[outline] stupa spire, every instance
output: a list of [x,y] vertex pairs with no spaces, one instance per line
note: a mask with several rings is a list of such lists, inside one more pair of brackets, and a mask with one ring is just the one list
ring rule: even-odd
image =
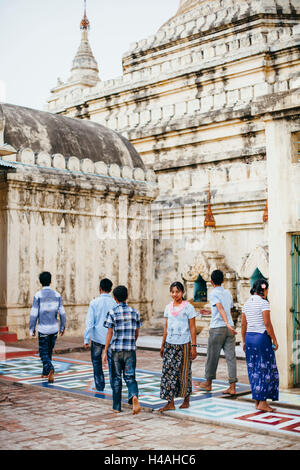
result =
[[84,0],[84,14],[82,19],[80,23],[80,30],[82,31],[81,42],[73,62],[71,70],[70,82],[78,81],[87,85],[94,86],[99,80],[99,72],[97,63],[93,55],[89,42],[88,36],[88,32],[90,28],[90,23],[87,17],[86,10],[86,0]]
[[81,19],[80,28],[82,30],[89,30],[90,28],[90,23],[87,17],[86,12],[86,0],[84,0],[84,15],[82,21]]

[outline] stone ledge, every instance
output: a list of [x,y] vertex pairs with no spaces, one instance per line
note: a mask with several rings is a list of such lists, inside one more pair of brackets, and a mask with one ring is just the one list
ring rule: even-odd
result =
[[112,164],[106,164],[105,162],[101,161],[94,162],[88,158],[84,159],[78,159],[76,156],[66,157],[60,154],[51,155],[43,151],[35,154],[31,148],[21,148],[14,154],[6,155],[4,161],[15,163],[20,163],[26,165],[34,166],[38,168],[49,168],[91,175],[97,175],[110,177],[120,179],[126,179],[151,183],[156,183],[157,178],[154,171],[150,169],[134,168],[128,167],[126,166],[122,167],[114,163]]

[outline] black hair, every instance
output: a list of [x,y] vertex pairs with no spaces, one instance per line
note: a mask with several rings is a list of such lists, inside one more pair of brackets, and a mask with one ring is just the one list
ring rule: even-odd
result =
[[261,295],[259,296],[264,296],[264,290],[269,287],[268,281],[266,279],[262,278],[257,280],[256,280],[251,289],[250,292],[251,295],[256,294]]
[[124,286],[120,285],[122,286],[118,286],[113,290],[113,294],[115,298],[116,298],[118,302],[124,302],[127,300],[128,296],[128,289]]
[[[182,283],[178,281],[174,282],[170,285],[170,291],[171,293],[172,289],[176,287],[179,290],[183,293],[184,293],[185,289]],[[185,298],[183,295],[182,300],[185,300]]]
[[105,278],[100,281],[100,286],[101,290],[108,293],[111,292],[113,283],[112,282],[112,281],[107,278]]
[[49,272],[42,272],[39,276],[39,280],[43,287],[49,286],[51,283],[51,273]]
[[218,270],[214,270],[211,274],[211,279],[213,283],[217,286],[221,286],[224,280],[224,275],[222,271],[217,269]]
[[181,282],[175,281],[177,282],[173,282],[170,286],[170,291],[171,293],[172,289],[176,287],[179,290],[183,292],[185,291],[183,284]]

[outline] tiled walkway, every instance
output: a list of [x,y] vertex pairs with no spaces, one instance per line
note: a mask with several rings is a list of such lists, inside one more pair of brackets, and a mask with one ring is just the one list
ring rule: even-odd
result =
[[[277,406],[275,412],[267,413],[256,411],[253,406],[253,402],[249,403],[249,385],[237,383],[238,400],[224,398],[222,391],[229,386],[225,381],[214,381],[212,393],[200,391],[196,383],[205,379],[193,377],[193,391],[190,408],[186,410],[181,410],[177,407],[176,411],[168,411],[168,415],[180,418],[216,424],[223,426],[255,431],[274,435],[287,436],[300,439],[300,395],[285,393],[280,395],[280,401],[293,408]],[[94,387],[93,370],[90,362],[63,357],[54,357],[54,364],[56,372],[54,384],[48,384],[47,380],[41,378],[41,362],[38,355],[33,355],[26,357],[18,357],[0,361],[0,377],[8,382],[21,383],[35,387],[40,387],[76,396],[82,395],[86,397],[110,400],[112,395],[106,370],[106,392],[97,392]],[[152,371],[138,369],[137,373],[140,395],[140,403],[146,411],[157,410],[165,403],[159,398],[160,374]],[[123,393],[124,405],[126,402],[127,389],[124,385]],[[183,399],[177,399],[175,403],[180,404]]]

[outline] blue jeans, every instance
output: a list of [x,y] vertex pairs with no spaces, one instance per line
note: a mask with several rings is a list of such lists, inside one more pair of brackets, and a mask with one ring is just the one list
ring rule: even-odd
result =
[[[104,375],[102,367],[102,353],[105,347],[104,345],[93,341],[91,341],[91,358],[93,366],[94,372],[94,377],[95,387],[97,391],[103,391],[105,388],[105,382]],[[113,384],[112,381],[113,373],[112,368],[111,351],[109,347],[107,354],[109,373],[111,389]]]
[[113,409],[121,412],[122,385],[122,373],[128,389],[128,403],[131,404],[134,396],[138,397],[138,386],[135,378],[136,360],[136,351],[112,351],[112,362],[114,371],[113,386]]
[[52,357],[53,349],[55,345],[57,337],[57,333],[55,334],[45,335],[47,334],[38,333],[39,349],[39,353],[41,360],[43,364],[43,370],[42,374],[45,375],[49,375],[50,371],[55,369],[54,368],[54,367],[51,361],[52,361]]

